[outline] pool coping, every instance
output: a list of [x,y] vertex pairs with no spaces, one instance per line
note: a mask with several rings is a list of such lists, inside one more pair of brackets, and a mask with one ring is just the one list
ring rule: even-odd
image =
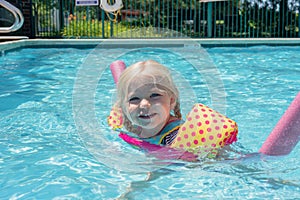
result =
[[130,47],[134,48],[142,46],[178,46],[188,44],[199,44],[205,47],[237,46],[241,47],[257,45],[300,45],[300,38],[237,38],[215,39],[195,39],[191,38],[175,39],[25,39],[27,38],[19,40],[2,42],[0,44],[0,52],[3,54],[4,51],[11,50],[18,48],[31,47],[61,47],[65,46],[84,47],[94,47],[100,44],[104,47],[107,48]]

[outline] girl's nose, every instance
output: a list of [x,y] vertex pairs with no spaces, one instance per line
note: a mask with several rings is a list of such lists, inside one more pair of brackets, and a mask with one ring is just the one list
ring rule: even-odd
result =
[[150,106],[150,102],[146,99],[142,99],[140,103],[140,107],[142,108],[146,108]]

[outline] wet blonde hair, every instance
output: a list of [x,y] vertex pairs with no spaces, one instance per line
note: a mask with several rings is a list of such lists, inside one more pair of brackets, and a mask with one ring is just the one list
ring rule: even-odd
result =
[[146,60],[148,61],[138,62],[128,67],[121,75],[118,82],[117,89],[117,106],[121,108],[123,113],[122,112],[123,118],[123,124],[127,130],[134,133],[139,134],[141,130],[137,127],[133,125],[130,119],[128,118],[129,114],[127,110],[126,106],[128,95],[129,88],[132,83],[137,84],[145,84],[145,79],[149,84],[149,80],[161,89],[165,91],[170,95],[174,96],[176,103],[173,109],[174,116],[180,120],[182,116],[180,111],[179,94],[178,90],[171,76],[171,74],[168,68],[157,62],[153,60]]

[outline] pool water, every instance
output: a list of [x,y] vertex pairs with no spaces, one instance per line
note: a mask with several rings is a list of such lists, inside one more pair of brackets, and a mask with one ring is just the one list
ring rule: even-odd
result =
[[[251,47],[220,47],[200,49],[203,54],[199,55],[188,48],[145,48],[128,50],[124,49],[83,48],[24,48],[6,52],[0,59],[0,135],[0,176],[0,199],[168,199],[289,199],[300,198],[300,162],[298,156],[300,152],[299,144],[288,156],[270,157],[256,154],[260,147],[300,89],[300,47],[288,46],[255,46]],[[181,161],[166,162],[157,160],[131,147],[119,139],[116,132],[109,129],[106,124],[106,118],[115,99],[115,87],[108,66],[114,59],[123,59],[128,66],[141,59],[154,59],[169,67],[173,72],[181,92],[182,113],[187,113],[193,103],[200,102],[219,110],[237,122],[239,126],[238,142],[232,146],[232,151],[226,159],[216,160],[206,159],[200,162],[192,163]],[[210,68],[195,66],[200,59],[202,64],[209,63]],[[208,73],[213,73],[213,81],[207,79]]]

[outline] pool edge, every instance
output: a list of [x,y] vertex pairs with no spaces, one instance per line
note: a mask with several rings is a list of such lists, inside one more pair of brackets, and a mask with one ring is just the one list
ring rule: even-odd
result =
[[300,38],[246,38],[242,38],[210,39],[205,39],[182,38],[178,39],[26,39],[13,41],[1,42],[0,45],[0,50],[1,52],[5,51],[23,47],[33,47],[42,46],[46,47],[61,46],[68,46],[85,47],[90,46],[90,47],[98,45],[101,43],[104,44],[109,44],[116,47],[120,47],[120,45],[133,45],[137,43],[145,45],[151,45],[153,46],[161,44],[167,45],[171,44],[176,45],[183,44],[187,42],[195,42],[207,47],[226,46],[242,46],[265,45],[300,45]]

